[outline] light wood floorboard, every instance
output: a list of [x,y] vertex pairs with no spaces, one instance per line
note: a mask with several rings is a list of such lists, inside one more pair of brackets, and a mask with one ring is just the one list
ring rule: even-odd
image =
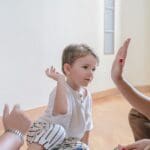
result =
[[[119,94],[112,96],[103,97],[99,99],[93,100],[93,112],[94,128],[91,133],[90,142],[90,149],[93,150],[111,150],[120,143],[125,144],[133,142],[133,138],[131,130],[128,123],[128,113],[131,107],[125,99]],[[45,107],[41,107],[36,109],[28,111],[25,113],[33,120],[34,120],[44,111]],[[0,121],[0,133],[3,133],[2,124]],[[26,146],[24,143],[24,146],[20,149],[22,150],[26,150]],[[150,95],[150,92],[146,92],[145,94]]]

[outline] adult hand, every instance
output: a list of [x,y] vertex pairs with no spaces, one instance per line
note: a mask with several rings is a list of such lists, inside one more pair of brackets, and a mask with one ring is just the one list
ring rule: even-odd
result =
[[150,150],[150,139],[142,139],[144,140],[140,140],[126,146],[123,146],[119,145],[117,149],[120,150]]
[[13,111],[9,112],[9,108],[8,105],[5,105],[3,112],[3,123],[5,130],[8,129],[16,129],[23,133],[24,134],[26,133],[31,124],[31,120],[25,115],[23,111],[21,111],[19,105],[15,105],[12,110]]
[[115,82],[121,79],[122,77],[123,68],[124,66],[127,54],[128,47],[130,42],[130,39],[127,39],[124,43],[122,47],[121,46],[117,53],[114,61],[112,65],[111,74],[112,80]]

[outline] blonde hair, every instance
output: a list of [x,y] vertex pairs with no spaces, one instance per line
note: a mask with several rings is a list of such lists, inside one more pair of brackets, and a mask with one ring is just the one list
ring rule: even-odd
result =
[[90,54],[90,55],[94,56],[97,61],[97,63],[99,63],[99,59],[98,57],[93,51],[90,47],[85,44],[70,44],[72,45],[68,45],[64,50],[62,56],[62,70],[65,75],[64,66],[65,63],[72,65],[78,58],[84,57]]

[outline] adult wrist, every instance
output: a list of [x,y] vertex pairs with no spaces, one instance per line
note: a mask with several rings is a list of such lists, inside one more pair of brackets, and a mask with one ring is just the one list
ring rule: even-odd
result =
[[119,85],[123,82],[124,82],[124,81],[123,77],[119,77],[121,78],[113,79],[114,83],[118,86]]
[[20,131],[16,129],[8,128],[10,129],[6,129],[5,132],[6,133],[10,133],[16,136],[19,140],[21,145],[25,144],[24,143],[24,134]]

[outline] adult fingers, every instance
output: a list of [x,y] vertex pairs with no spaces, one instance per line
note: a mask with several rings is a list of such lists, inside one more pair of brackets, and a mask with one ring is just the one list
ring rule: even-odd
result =
[[3,119],[3,125],[6,130],[7,127],[7,118],[9,115],[9,108],[7,104],[5,104],[3,111],[3,116],[2,121]]
[[126,57],[127,56],[127,52],[129,45],[129,44],[131,40],[129,37],[125,42],[124,44],[124,48],[125,50],[123,52],[123,56]]
[[137,148],[136,144],[134,143],[132,144],[130,144],[123,147],[128,150],[133,150]]
[[126,39],[125,41],[118,51],[117,56],[117,57],[122,58],[126,58],[127,54],[128,47],[130,42],[130,38]]
[[119,49],[118,56],[118,62],[124,66],[125,60],[127,56],[127,52],[130,41],[129,37],[124,43],[122,47]]
[[9,107],[6,103],[3,110],[3,119],[7,117],[9,114]]
[[20,105],[18,104],[16,104],[13,109],[21,110],[20,109]]

